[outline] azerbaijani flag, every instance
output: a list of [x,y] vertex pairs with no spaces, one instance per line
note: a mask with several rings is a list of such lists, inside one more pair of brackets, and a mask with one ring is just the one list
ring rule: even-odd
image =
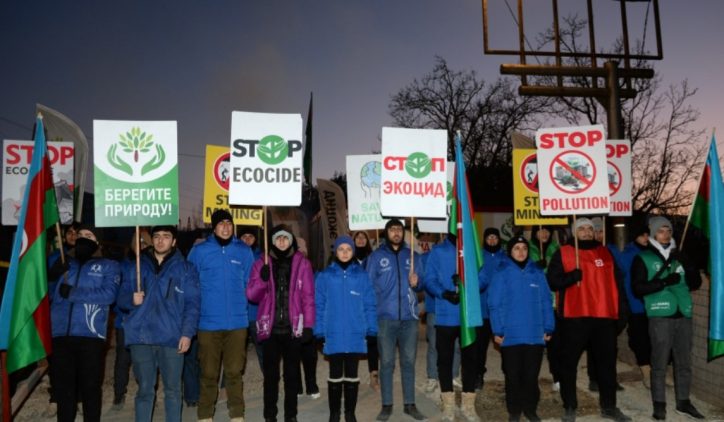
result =
[[476,341],[475,327],[483,325],[480,304],[480,297],[478,283],[478,273],[482,265],[482,256],[477,232],[473,218],[473,210],[465,170],[465,165],[460,143],[460,134],[458,133],[455,140],[456,172],[454,180],[454,193],[450,223],[450,233],[455,234],[457,239],[458,261],[458,274],[460,278],[460,285],[458,289],[460,295],[461,329],[461,347],[467,347]]
[[11,255],[10,265],[0,310],[0,349],[7,350],[7,373],[18,370],[47,356],[51,350],[50,312],[48,299],[46,257],[46,230],[59,221],[55,194],[42,119],[39,114],[36,125],[34,147],[17,228]]
[[699,229],[708,238],[710,245],[709,257],[710,291],[710,310],[708,360],[712,360],[724,354],[724,263],[721,258],[724,254],[724,190],[714,134],[711,143],[698,191],[690,217],[690,224]]

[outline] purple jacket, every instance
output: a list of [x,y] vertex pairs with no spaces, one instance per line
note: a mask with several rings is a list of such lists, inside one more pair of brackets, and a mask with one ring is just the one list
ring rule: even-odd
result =
[[[313,328],[315,324],[315,308],[314,299],[315,291],[313,270],[310,263],[301,252],[297,251],[292,258],[289,298],[289,316],[292,328],[292,336],[301,337],[303,328]],[[248,300],[259,304],[256,324],[258,341],[263,341],[270,337],[272,328],[274,324],[275,304],[275,288],[273,270],[273,265],[270,266],[270,279],[267,283],[260,278],[260,270],[264,263],[264,256],[261,256],[253,265],[246,292]]]

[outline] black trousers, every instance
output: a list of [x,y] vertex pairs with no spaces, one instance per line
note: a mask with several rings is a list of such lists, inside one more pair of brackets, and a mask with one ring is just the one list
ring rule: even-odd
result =
[[502,363],[505,379],[506,406],[510,415],[520,415],[522,411],[528,414],[535,413],[540,397],[540,392],[538,384],[538,378],[542,361],[544,345],[516,345],[501,347]]
[[332,354],[327,356],[329,361],[329,382],[340,382],[344,381],[351,382],[359,382],[358,378],[359,354],[349,353],[341,353],[337,354]]
[[366,336],[367,346],[367,356],[368,372],[379,371],[379,353],[377,345],[377,336]]
[[627,328],[628,340],[628,345],[634,354],[637,362],[637,365],[642,366],[651,364],[651,351],[652,353],[651,343],[649,335],[648,318],[645,313],[643,314],[633,314],[629,315]]
[[483,319],[483,327],[476,327],[476,342],[478,346],[478,374],[481,384],[484,380],[484,376],[486,372],[487,353],[490,342],[492,338],[492,330],[489,319]]
[[83,421],[88,422],[100,421],[102,404],[102,384],[105,344],[104,339],[85,337],[53,337],[52,386],[57,404],[57,422],[71,422],[75,420],[79,396],[82,401],[83,411]]
[[[304,385],[306,390],[306,394],[310,394],[319,393],[319,388],[316,379],[316,369],[318,358],[318,354],[315,341],[311,341],[301,345],[301,362],[304,372]],[[301,381],[299,387],[299,393],[303,394]],[[300,375],[300,381],[301,379],[301,373]]]
[[300,368],[301,343],[299,339],[291,337],[291,334],[272,334],[270,338],[262,342],[264,358],[264,407],[263,414],[265,418],[275,418],[278,412],[277,403],[279,395],[280,363],[283,363],[284,385],[284,418],[297,417],[297,393],[301,383],[299,366]]
[[[460,326],[436,326],[436,340],[438,376],[440,385],[441,392],[453,392],[452,380],[454,350],[455,342],[460,340]],[[461,372],[463,388],[463,392],[474,392],[476,383],[478,376],[478,346],[477,341],[466,347],[461,346],[460,350],[461,354]]]
[[115,398],[119,398],[124,397],[127,391],[127,386],[129,382],[129,373],[131,366],[131,361],[130,350],[125,345],[125,340],[124,329],[115,327],[115,339],[116,343],[115,350],[116,354],[114,364],[114,392]]
[[584,350],[590,350],[596,373],[599,389],[599,403],[602,408],[611,408],[616,406],[616,340],[617,336],[616,321],[612,319],[596,318],[562,318],[560,327],[561,343],[561,367],[560,392],[564,408],[577,408],[576,380],[577,376],[577,365]]
[[550,373],[554,383],[560,382],[561,360],[562,344],[561,342],[560,327],[562,319],[556,315],[555,320],[556,328],[550,339],[546,345],[546,354]]

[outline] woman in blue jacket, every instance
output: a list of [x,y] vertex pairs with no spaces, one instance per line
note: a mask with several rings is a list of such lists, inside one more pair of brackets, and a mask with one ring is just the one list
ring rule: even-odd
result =
[[367,352],[365,337],[377,335],[375,295],[367,273],[354,259],[355,243],[350,236],[339,236],[334,243],[335,261],[316,276],[315,284],[316,324],[314,328],[315,336],[324,340],[323,352],[329,359],[328,397],[330,413],[330,422],[340,421],[342,394],[344,388],[344,413],[346,422],[356,421],[355,412],[359,383],[358,370],[359,356]]
[[538,379],[545,342],[549,340],[555,325],[550,291],[544,273],[536,263],[528,259],[528,241],[519,234],[507,243],[508,259],[503,260],[489,287],[488,302],[494,341],[501,346],[502,362],[505,379],[506,403],[510,421],[519,421],[522,413],[531,421],[539,421],[536,411],[540,395]]

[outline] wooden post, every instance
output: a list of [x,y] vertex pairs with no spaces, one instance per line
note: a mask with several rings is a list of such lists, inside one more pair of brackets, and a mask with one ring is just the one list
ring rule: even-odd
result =
[[411,216],[410,233],[410,247],[411,251],[410,260],[410,274],[414,274],[414,253],[415,245],[414,230],[415,218]]
[[265,262],[264,260],[265,265],[268,265],[268,247],[269,239],[270,239],[267,234],[267,207],[266,205],[262,207],[263,211],[262,220],[263,220],[264,242],[264,252]]
[[140,263],[140,252],[141,254],[140,245],[140,226],[136,225],[135,230],[135,242],[136,268],[137,284],[136,282],[137,288],[137,292],[141,293],[141,286]]

